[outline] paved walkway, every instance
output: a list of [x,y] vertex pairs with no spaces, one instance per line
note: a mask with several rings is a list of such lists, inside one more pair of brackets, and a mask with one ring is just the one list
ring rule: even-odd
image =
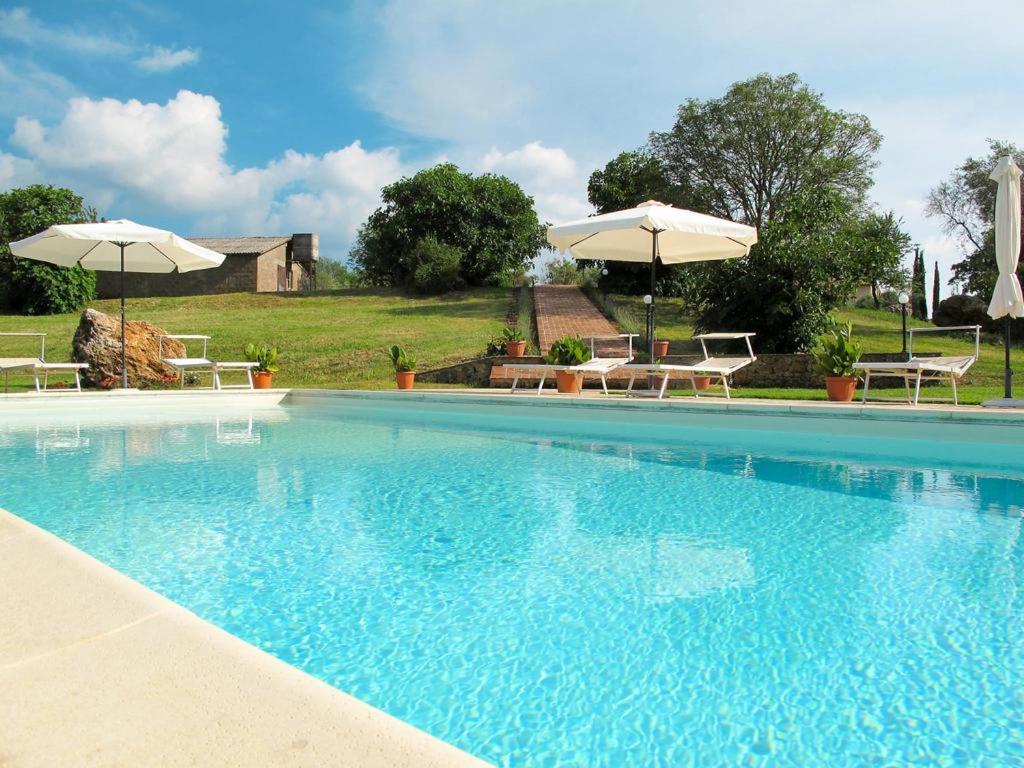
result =
[[[579,335],[586,340],[594,336],[614,336],[621,333],[578,288],[571,286],[549,285],[539,285],[534,287],[534,300],[539,346],[545,354],[556,340],[566,335]],[[625,341],[599,342],[594,346],[600,356],[625,356],[627,347]]]

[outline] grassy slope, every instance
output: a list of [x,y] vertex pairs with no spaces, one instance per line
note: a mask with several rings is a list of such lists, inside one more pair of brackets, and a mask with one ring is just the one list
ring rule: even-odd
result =
[[[460,292],[440,297],[411,297],[383,289],[353,289],[312,296],[264,294],[229,294],[214,296],[138,299],[128,300],[128,318],[152,322],[170,333],[204,333],[212,336],[209,353],[213,359],[238,360],[247,341],[263,341],[280,346],[280,370],[274,384],[287,387],[379,388],[393,386],[392,370],[383,349],[394,342],[403,345],[418,361],[419,370],[426,370],[482,354],[488,339],[501,333],[509,301],[508,289],[493,288]],[[49,360],[69,359],[71,338],[78,322],[78,313],[44,317],[0,316],[0,331],[46,331]],[[90,305],[111,315],[118,311],[117,301],[96,301]],[[18,353],[18,348],[8,340],[0,340],[0,357]],[[32,344],[26,344],[21,351],[32,353]],[[24,376],[17,381],[24,388]]]
[[[901,324],[899,314],[875,310],[846,308],[837,313],[841,321],[853,323],[854,336],[862,341],[865,352],[899,352],[901,348]],[[983,337],[980,359],[969,372],[966,386],[960,388],[961,403],[978,403],[989,398],[1002,396],[1004,353],[1000,338]],[[692,323],[684,316],[679,299],[658,299],[656,319],[659,339],[670,339],[672,351],[682,354],[699,352],[699,347],[689,340],[693,332]],[[961,336],[932,334],[918,336],[919,349],[924,352],[937,352],[950,355],[973,353],[973,341]],[[816,389],[765,389],[741,388],[736,391],[736,396],[778,398],[825,399],[824,391]],[[1024,373],[1024,349],[1017,347],[1012,350],[1011,365],[1016,372]],[[951,389],[947,386],[928,388],[923,397],[951,397]],[[615,300],[642,312],[643,306],[640,298],[616,296]],[[902,390],[878,390],[878,396],[902,397]],[[931,327],[931,323],[909,320],[912,326]],[[1024,391],[1024,381],[1018,376],[1015,383]]]

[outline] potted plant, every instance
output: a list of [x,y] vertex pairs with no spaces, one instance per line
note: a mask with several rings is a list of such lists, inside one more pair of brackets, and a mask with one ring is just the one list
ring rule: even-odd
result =
[[277,371],[276,361],[278,354],[277,348],[264,344],[258,346],[250,342],[245,349],[246,360],[257,364],[252,372],[253,386],[257,389],[266,389],[271,387],[273,373]]
[[414,382],[416,362],[414,358],[410,357],[400,345],[392,345],[387,351],[395,371],[397,387],[401,390],[412,390]]
[[[590,349],[579,336],[565,336],[554,343],[545,359],[550,365],[565,366],[576,366],[586,362],[591,358]],[[582,374],[565,370],[556,371],[557,389],[559,393],[570,394],[578,394],[582,383]]]
[[700,391],[704,391],[710,388],[711,382],[711,376],[693,376],[693,385],[696,390]]
[[858,382],[853,365],[861,359],[862,347],[859,342],[852,340],[852,325],[848,323],[844,326],[835,324],[832,330],[819,337],[817,345],[812,351],[819,372],[824,376],[829,400],[837,402],[851,402]]
[[669,352],[669,341],[665,340],[654,340],[654,354],[656,358],[659,358],[667,356]]
[[524,334],[517,328],[508,326],[503,329],[502,334],[507,355],[513,357],[522,357],[525,353],[527,343]]

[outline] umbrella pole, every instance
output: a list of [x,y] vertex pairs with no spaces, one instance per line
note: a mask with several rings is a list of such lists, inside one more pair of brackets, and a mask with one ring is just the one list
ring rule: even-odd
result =
[[[654,301],[656,281],[656,264],[658,253],[658,231],[655,229],[652,233],[652,253],[650,275],[650,294],[651,300],[647,307],[647,324],[649,363],[652,365],[655,361],[654,349],[655,335],[654,310]],[[654,375],[648,375],[648,388],[654,390]]]
[[128,384],[127,379],[126,359],[125,310],[125,265],[124,258],[125,244],[120,242],[120,295],[121,333],[122,389],[127,389]]
[[1010,358],[1011,354],[1010,348],[1011,342],[1011,318],[1008,313],[1005,318],[1004,339],[1004,351],[1005,357],[1004,380],[1004,397],[1008,399],[1012,398],[1012,374]]

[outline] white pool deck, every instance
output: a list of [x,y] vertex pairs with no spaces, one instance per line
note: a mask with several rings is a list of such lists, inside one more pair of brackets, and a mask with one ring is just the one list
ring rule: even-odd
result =
[[[229,634],[10,512],[0,511],[0,752],[0,767],[241,765],[245,766],[484,766],[483,762],[321,682]],[[938,405],[855,404],[677,398],[653,402],[587,394],[582,397],[510,395],[492,390],[449,390],[402,392],[337,392],[333,391],[26,393],[0,394],[0,424],[65,412],[139,406],[151,413],[181,406],[254,405],[271,407],[291,399],[298,403],[361,399],[379,404],[401,398],[408,402],[473,402],[515,407],[556,405],[594,414],[608,408],[650,418],[666,412],[725,413],[772,417],[844,418],[850,426],[886,422],[905,428],[912,421],[933,430],[948,422],[980,427],[999,425],[1006,439],[1023,442],[1024,411]]]

